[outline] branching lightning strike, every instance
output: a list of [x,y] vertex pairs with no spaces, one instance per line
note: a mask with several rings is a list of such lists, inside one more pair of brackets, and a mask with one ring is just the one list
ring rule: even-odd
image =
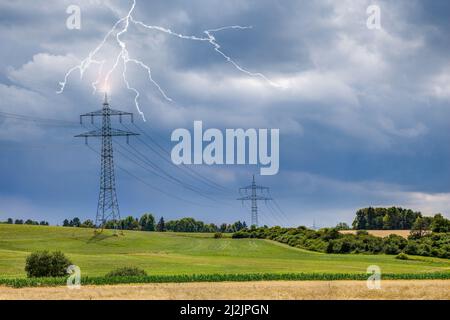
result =
[[[132,15],[136,6],[136,0],[134,0],[131,8],[126,16],[118,20],[105,36],[98,46],[83,60],[77,65],[68,70],[63,81],[59,83],[60,88],[57,92],[58,94],[63,93],[68,82],[69,76],[74,72],[78,70],[82,79],[87,69],[92,65],[99,65],[97,78],[92,84],[94,94],[97,90],[97,86],[103,82],[103,87],[107,90],[110,77],[122,61],[123,68],[122,73],[122,77],[127,89],[134,92],[135,96],[134,102],[137,110],[145,122],[145,116],[140,107],[139,102],[140,92],[135,88],[130,85],[127,76],[127,67],[128,63],[134,63],[147,71],[149,80],[158,90],[165,100],[173,101],[153,78],[151,68],[143,62],[130,57],[126,44],[120,37],[128,31],[128,28],[131,23],[149,30],[155,30],[183,39],[197,41],[207,42],[211,44],[216,52],[220,54],[225,60],[233,65],[239,71],[253,77],[260,77],[272,86],[277,87],[281,86],[273,82],[261,73],[256,73],[249,71],[242,67],[222,51],[220,45],[215,38],[214,33],[226,30],[233,29],[243,30],[253,28],[250,26],[242,26],[236,25],[207,30],[203,32],[207,37],[201,37],[181,34],[160,26],[148,25],[141,21],[136,20]],[[121,25],[124,25],[117,33],[115,37],[117,43],[121,49],[115,60],[113,66],[107,72],[102,82],[103,71],[106,60],[96,60],[95,57],[109,39]]]

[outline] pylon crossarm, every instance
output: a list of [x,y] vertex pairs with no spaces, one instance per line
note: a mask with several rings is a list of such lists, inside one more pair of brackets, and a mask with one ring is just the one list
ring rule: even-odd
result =
[[261,196],[255,196],[255,199],[258,200],[264,200],[265,201],[272,200],[272,198],[265,197]]
[[126,131],[118,129],[113,129],[112,127],[111,132],[111,136],[137,136],[140,134],[129,131]]
[[[140,134],[129,131],[126,131],[118,129],[110,129],[110,133],[106,135],[111,136],[126,136],[124,137],[133,136],[137,136]],[[98,129],[100,130],[95,130],[91,131],[81,134],[74,136],[77,137],[101,137],[105,135],[105,134],[104,134],[102,129]]]
[[[133,115],[132,113],[128,112],[121,111],[108,108],[107,110],[108,110],[107,112],[109,116],[128,116],[132,117]],[[102,109],[99,110],[83,114],[80,117],[102,116],[103,116],[105,111]]]
[[92,137],[98,137],[102,136],[102,131],[100,130],[92,130],[94,131],[90,131],[82,134],[76,135],[73,137],[85,137],[83,138]]
[[101,109],[99,110],[87,113],[80,115],[81,118],[95,116],[102,116],[103,114],[103,109]]
[[112,116],[131,116],[129,117],[133,118],[133,114],[129,112],[120,111],[120,110],[109,109],[109,115]]

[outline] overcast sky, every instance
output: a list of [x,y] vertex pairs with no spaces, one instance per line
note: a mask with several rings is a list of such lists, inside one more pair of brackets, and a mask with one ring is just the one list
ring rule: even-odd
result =
[[[110,100],[114,108],[135,113],[136,125],[147,134],[131,140],[129,148],[121,137],[116,140],[116,163],[125,170],[116,169],[118,196],[122,216],[149,212],[170,219],[188,216],[215,223],[249,220],[249,208],[236,201],[238,187],[250,184],[252,174],[257,174],[257,182],[269,187],[283,213],[260,203],[261,224],[308,225],[330,226],[340,221],[351,222],[355,211],[360,207],[399,205],[430,214],[441,212],[449,216],[450,192],[450,36],[450,2],[409,0],[389,1],[340,0],[306,1],[138,1],[132,17],[150,25],[157,25],[182,34],[205,37],[203,31],[231,25],[253,26],[244,30],[226,30],[214,33],[222,51],[248,71],[261,74],[283,87],[275,87],[260,77],[249,76],[228,63],[208,42],[184,40],[161,32],[131,25],[121,39],[126,42],[131,58],[139,59],[151,67],[153,78],[173,101],[168,101],[148,79],[146,71],[130,63],[127,74],[129,82],[142,93],[139,102],[148,122],[138,117],[134,102],[134,93],[125,88],[120,67],[111,75]],[[33,117],[68,121],[30,121],[0,113],[0,219],[15,218],[45,219],[54,224],[75,216],[94,219],[97,206],[100,162],[98,155],[73,136],[93,128],[88,122],[84,128],[77,125],[80,114],[101,108],[102,93],[92,94],[92,87],[99,70],[94,64],[81,79],[78,72],[71,73],[64,93],[56,94],[67,70],[81,62],[101,41],[114,24],[130,10],[133,1],[14,1],[0,0],[0,111]],[[155,143],[171,151],[170,133],[177,128],[192,129],[194,120],[202,120],[205,128],[280,128],[280,170],[278,175],[260,177],[257,166],[193,166],[189,168],[227,189],[220,192],[168,163],[169,158]],[[170,175],[202,190],[206,197],[152,173],[137,159],[139,152]],[[381,7],[381,30],[368,30],[366,9],[371,3]],[[81,7],[81,30],[68,30],[66,8],[73,4]],[[113,62],[120,50],[113,36],[98,53],[97,59]],[[98,141],[91,140],[90,146],[99,151]],[[113,126],[126,130],[119,122]],[[129,129],[140,130],[124,122]]]

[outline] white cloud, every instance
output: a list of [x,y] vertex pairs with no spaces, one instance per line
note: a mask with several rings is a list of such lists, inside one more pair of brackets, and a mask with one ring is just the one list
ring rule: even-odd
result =
[[441,99],[449,100],[450,98],[450,67],[443,69],[439,74],[438,74],[432,77],[432,78],[429,82],[428,90],[428,94],[434,97]]
[[33,56],[32,60],[21,66],[20,68],[16,69],[9,67],[8,78],[15,83],[33,90],[50,94],[54,93],[59,89],[58,82],[62,80],[67,69],[68,69],[79,63],[78,59],[72,56],[59,56],[46,53],[40,53]]
[[[290,190],[296,190],[292,192],[304,196],[312,196],[321,194],[325,195],[333,195],[332,199],[326,201],[322,204],[326,209],[329,201],[333,202],[336,210],[341,210],[344,208],[351,208],[352,213],[359,208],[367,206],[378,206],[382,207],[393,206],[400,206],[419,211],[426,215],[442,213],[450,218],[448,206],[450,202],[450,193],[429,193],[418,191],[411,191],[411,187],[396,184],[370,181],[344,181],[335,179],[320,175],[297,171],[285,173],[285,180]],[[313,210],[321,211],[321,204],[317,204]]]

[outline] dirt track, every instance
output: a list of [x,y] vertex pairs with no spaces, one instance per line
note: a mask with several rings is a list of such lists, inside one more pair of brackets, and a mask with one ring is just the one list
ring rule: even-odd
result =
[[450,280],[430,280],[418,281],[402,280],[390,281],[386,280],[381,282],[382,288],[378,290],[368,290],[365,281],[292,281],[199,283],[181,283],[103,286],[85,286],[78,290],[70,290],[65,287],[49,288],[30,288],[16,289],[4,287],[0,287],[0,300],[5,299],[115,299],[215,299],[223,300],[234,299],[242,300],[251,299],[394,299],[441,299],[450,300]]

